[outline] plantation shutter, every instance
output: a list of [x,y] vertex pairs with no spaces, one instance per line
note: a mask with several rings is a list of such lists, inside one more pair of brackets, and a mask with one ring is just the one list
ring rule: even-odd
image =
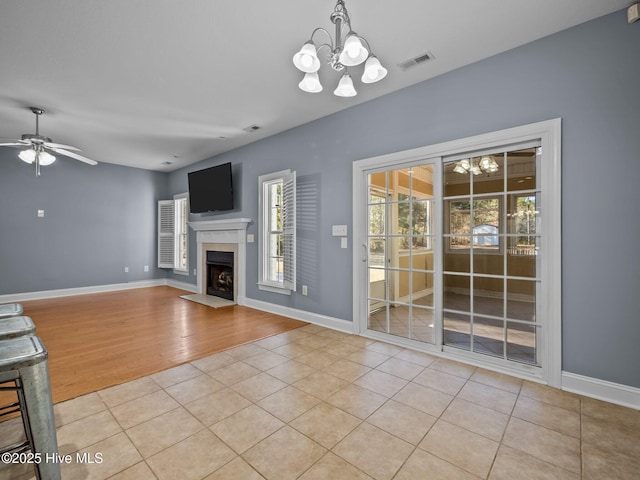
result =
[[283,177],[283,204],[282,215],[284,240],[283,271],[284,287],[294,291],[296,290],[296,173],[293,172]]
[[174,268],[175,262],[175,206],[173,200],[162,200],[158,202],[158,268]]

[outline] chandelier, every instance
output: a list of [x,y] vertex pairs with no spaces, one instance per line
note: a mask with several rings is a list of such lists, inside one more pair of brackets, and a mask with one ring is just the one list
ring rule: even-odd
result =
[[484,156],[478,159],[464,159],[457,162],[453,170],[455,173],[466,174],[470,171],[474,175],[479,175],[483,173],[494,173],[499,170],[499,166],[495,159],[491,156]]
[[[370,53],[371,49],[366,39],[358,35],[352,30],[350,18],[343,0],[338,0],[330,19],[335,26],[335,43],[328,31],[323,28],[316,28],[312,33],[310,38],[293,57],[293,63],[299,70],[305,73],[303,80],[299,84],[299,89],[309,93],[317,93],[323,90],[317,73],[321,65],[317,52],[324,47],[328,48],[328,63],[336,72],[343,72],[334,94],[343,97],[351,97],[357,95],[348,68],[364,63],[364,69],[361,79],[362,83],[373,83],[382,79],[387,75],[387,71],[380,63],[376,56]],[[318,32],[324,32],[329,38],[329,43],[324,43],[316,47],[313,41],[314,35]],[[346,30],[346,36],[342,37]]]

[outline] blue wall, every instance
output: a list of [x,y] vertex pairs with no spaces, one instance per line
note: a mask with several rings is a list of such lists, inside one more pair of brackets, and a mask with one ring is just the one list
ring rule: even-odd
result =
[[[156,233],[156,200],[187,191],[187,172],[226,162],[233,162],[238,200],[236,211],[220,215],[192,216],[192,220],[248,217],[254,220],[248,231],[257,235],[258,175],[291,168],[298,174],[298,283],[309,285],[309,295],[284,296],[257,290],[258,243],[248,244],[247,297],[351,321],[352,301],[351,247],[341,250],[338,237],[331,237],[331,224],[347,224],[352,239],[352,161],[558,117],[563,119],[562,241],[563,257],[563,370],[640,388],[640,320],[640,257],[635,246],[640,235],[639,209],[640,195],[640,24],[628,25],[623,10],[466,67],[169,174],[156,173],[104,164],[92,168],[67,159],[43,171],[43,176],[35,179],[33,168],[16,160],[12,150],[0,149],[0,294],[115,283],[174,275],[155,269]],[[190,274],[196,262],[195,235],[191,235]],[[195,276],[175,276],[177,280],[195,283]],[[36,218],[36,209],[45,208],[45,219]],[[145,263],[152,267],[148,275],[141,272]],[[124,265],[131,267],[129,275],[123,274]]]
[[[298,283],[310,286],[308,298],[296,293],[290,297],[259,291],[257,285],[258,243],[248,245],[248,297],[351,321],[352,301],[351,249],[340,249],[339,239],[330,235],[332,224],[348,224],[351,239],[352,181],[352,161],[558,117],[563,119],[562,241],[563,257],[563,370],[640,388],[640,349],[636,348],[640,333],[640,258],[634,245],[640,237],[639,207],[640,197],[640,24],[627,25],[624,10],[457,70],[172,173],[168,189],[174,193],[186,190],[186,171],[229,161],[242,166],[242,208],[234,213],[211,217],[244,216],[255,220],[248,232],[257,234],[257,176],[287,168],[297,170],[300,207]],[[195,248],[190,263],[195,265]]]
[[[2,148],[0,152],[0,295],[48,290],[112,284],[163,277],[165,272],[156,268],[156,222],[157,200],[166,196],[166,174],[106,164],[89,166],[78,161],[60,157],[52,166],[42,167],[41,177],[35,177],[35,167],[18,160],[17,150]],[[44,218],[37,218],[37,210],[44,210]],[[149,265],[149,272],[143,272],[144,265]],[[129,266],[129,273],[124,272],[124,266]]]

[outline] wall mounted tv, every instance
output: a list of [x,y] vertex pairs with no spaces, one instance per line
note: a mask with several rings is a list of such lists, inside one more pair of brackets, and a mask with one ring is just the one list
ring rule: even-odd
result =
[[203,213],[207,212],[229,210],[233,209],[233,196],[231,163],[224,164],[188,173],[189,197],[190,209],[191,213]]

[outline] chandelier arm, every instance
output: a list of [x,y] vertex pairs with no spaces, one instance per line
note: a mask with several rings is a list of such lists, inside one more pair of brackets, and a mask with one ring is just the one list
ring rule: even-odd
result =
[[323,44],[318,47],[318,50],[321,46],[325,45],[329,46],[332,51],[333,49],[333,40],[329,32],[325,29],[321,27],[319,27],[314,29],[310,37],[310,41],[313,41],[313,38],[316,33],[316,32],[320,31],[325,33],[326,34],[328,38],[330,43],[328,44]]

